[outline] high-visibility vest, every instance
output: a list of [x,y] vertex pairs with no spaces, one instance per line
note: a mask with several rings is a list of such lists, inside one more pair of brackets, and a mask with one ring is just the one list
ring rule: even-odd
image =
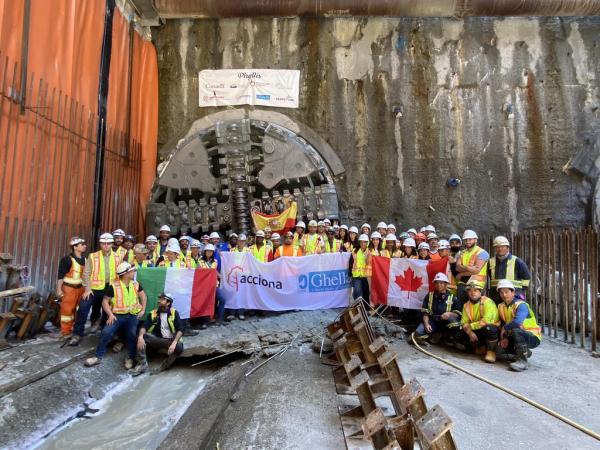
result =
[[[202,258],[199,262],[199,268],[206,269],[212,269],[216,270],[218,265],[216,260],[214,258],[213,260],[209,262],[203,259]],[[217,282],[216,286],[219,287],[220,283],[217,277]]]
[[[460,256],[460,263],[464,266],[475,265],[477,258],[482,251],[484,250],[475,244],[471,249],[463,251]],[[467,281],[459,281],[459,284],[466,284],[470,281],[474,282],[479,286],[483,288],[485,287],[487,275],[487,264],[484,264],[479,273],[470,277]]]
[[268,262],[268,254],[271,249],[269,246],[265,245],[261,246],[260,248],[255,244],[250,247],[250,249],[252,254],[257,260],[261,262],[266,263]]
[[63,282],[76,286],[81,286],[83,282],[82,277],[84,266],[78,263],[74,257],[71,257],[71,267],[69,271],[63,278]]
[[115,314],[137,314],[142,310],[142,306],[140,303],[138,294],[139,284],[131,280],[129,288],[120,280],[112,284],[114,292],[114,296],[111,302],[112,306],[112,312]]
[[[274,256],[275,257],[277,258],[285,256],[298,256],[299,250],[300,252],[300,247],[296,245],[286,245],[284,244],[276,249]],[[291,248],[291,252],[289,251],[286,253],[292,253],[287,255],[285,254],[285,250],[289,250],[287,249]]]
[[304,236],[303,240],[304,254],[307,255],[318,254],[322,252],[321,243],[320,241],[321,239],[320,235],[316,234],[308,234]]
[[[468,320],[468,323],[479,322],[481,326],[491,325],[500,326],[500,320],[497,308],[494,301],[487,297],[482,296],[479,302],[474,303],[469,300],[463,305],[463,314],[465,314]],[[492,315],[492,322],[488,323],[484,318],[486,308],[492,308],[496,311]]]
[[105,280],[105,276],[104,257],[101,251],[94,252],[89,256],[91,264],[90,287],[93,290],[97,290],[104,289],[105,285],[109,283],[112,283],[118,280],[116,273],[116,268],[118,265],[120,260],[117,254],[111,250],[109,256],[109,280]]
[[363,251],[362,249],[358,249],[354,254],[354,260],[352,272],[352,275],[354,278],[365,277],[367,276],[367,270],[368,268],[367,263],[368,255],[369,255],[368,251]]
[[192,257],[191,252],[188,252],[183,261],[187,269],[194,269],[200,267],[200,263],[201,259],[199,257],[197,260]]
[[[512,255],[507,259],[506,272],[504,279],[510,280],[513,284],[515,288],[520,289],[525,288],[530,286],[530,280],[517,280],[515,277],[515,269],[517,257]],[[499,280],[500,279],[496,279],[496,264],[497,262],[496,257],[491,257],[489,261],[490,281],[491,287],[497,287]]]
[[121,246],[119,246],[115,252],[119,258],[119,261],[127,261],[127,249]]
[[301,237],[297,232],[294,232],[293,239],[293,245],[299,246],[302,244],[303,238],[305,235],[304,233]]
[[[428,309],[422,309],[422,312],[428,314],[433,314],[433,310],[434,292],[430,292],[428,296]],[[446,302],[445,301],[446,307],[445,312],[452,312],[452,306],[454,299],[454,295],[450,293],[447,297]],[[458,327],[460,323],[456,322],[447,326],[451,327]],[[461,313],[458,311],[454,311],[458,314]]]
[[341,240],[339,239],[334,238],[332,243],[330,243],[328,239],[325,242],[325,249],[326,253],[333,253],[340,252],[343,244]]
[[152,262],[149,260],[143,260],[141,264],[136,260],[134,260],[132,264],[137,268],[143,268],[152,267]]
[[234,248],[230,250],[230,251],[234,253],[249,253],[250,251],[251,250],[247,247],[245,247],[241,250],[237,247]]
[[160,247],[158,244],[153,251],[152,253],[151,260],[154,265],[156,265],[157,262],[161,255],[160,254]]
[[456,279],[452,271],[450,264],[447,264],[446,273],[447,277],[449,281],[447,288],[449,292],[456,295],[457,293],[457,284]]
[[[174,336],[176,332],[175,327],[175,308],[171,307],[168,315],[167,316],[167,321],[170,331]],[[158,310],[156,309],[151,311],[150,316],[152,322],[151,326],[147,330],[148,333],[152,333],[158,324],[159,318]]]
[[159,267],[165,267],[182,268],[186,268],[185,262],[181,261],[180,259],[176,259],[176,260],[171,262],[171,261],[167,259],[162,259],[164,260],[159,263]]
[[507,324],[512,322],[516,314],[518,308],[521,304],[525,304],[529,311],[529,316],[523,323],[520,328],[533,334],[539,339],[541,340],[541,329],[537,322],[534,314],[528,303],[518,300],[519,301],[514,301],[508,306],[503,302],[498,307],[499,316],[504,324]]
[[432,253],[430,250],[429,257],[430,255],[430,260],[435,261],[437,261],[442,259],[438,252]]
[[379,256],[381,256],[389,259],[394,258],[400,258],[402,257],[402,253],[399,249],[391,251],[389,249],[385,248],[386,249],[381,250],[379,254]]

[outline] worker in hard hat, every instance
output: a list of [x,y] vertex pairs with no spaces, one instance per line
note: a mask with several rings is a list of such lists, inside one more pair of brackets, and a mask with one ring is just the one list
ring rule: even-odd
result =
[[385,244],[384,248],[380,251],[380,256],[388,258],[398,258],[402,257],[402,252],[396,245],[397,240],[395,235],[390,233],[385,238]]
[[461,331],[457,337],[457,343],[456,347],[462,350],[473,349],[479,354],[485,354],[485,361],[491,363],[496,362],[496,349],[498,342],[500,321],[497,306],[490,298],[483,296],[483,289],[479,283],[472,281],[466,285],[466,289],[468,300],[463,307],[461,317]]
[[429,236],[429,235],[433,233],[434,235],[436,232],[436,228],[432,225],[428,225],[424,227],[422,231],[428,238]]
[[171,230],[169,226],[168,225],[164,225],[160,227],[159,234],[159,248],[160,256],[164,255],[163,254],[166,250],[168,243],[169,240],[171,236]]
[[77,236],[71,238],[69,242],[70,254],[61,259],[58,266],[58,278],[56,288],[56,295],[60,302],[60,327],[62,337],[67,338],[72,337],[73,328],[78,305],[85,291],[83,284],[83,275],[85,264],[85,259],[84,254],[87,248],[87,244],[83,238]]
[[[207,269],[212,269],[217,271],[217,286],[215,300],[216,319],[218,324],[224,324],[225,308],[225,301],[220,291],[220,274],[217,269],[218,265],[214,256],[216,250],[213,244],[208,244],[204,247],[201,260],[200,261],[200,268]],[[206,329],[209,321],[210,317],[200,317],[201,329]],[[244,320],[244,316],[245,311],[240,310],[240,320]]]
[[305,255],[320,254],[324,252],[325,248],[325,244],[321,236],[317,232],[318,223],[314,220],[310,220],[308,226],[308,232],[303,236],[302,245],[303,251]]
[[370,224],[366,223],[364,223],[361,227],[360,231],[362,235],[363,234],[366,234],[367,236],[371,234],[371,228]]
[[85,290],[79,304],[73,329],[73,335],[68,345],[77,346],[84,335],[85,324],[91,309],[90,321],[92,322],[91,332],[96,332],[101,326],[101,308],[105,290],[110,284],[118,279],[116,269],[119,264],[119,257],[112,249],[112,245],[115,241],[111,233],[104,233],[99,237],[100,250],[90,254],[86,260],[83,275],[83,285]]
[[400,247],[398,248],[402,248],[405,239],[409,238],[410,236],[407,232],[403,232],[398,236],[397,245]]
[[402,249],[403,255],[404,258],[413,259],[418,259],[419,257],[417,253],[416,247],[416,243],[414,239],[409,237],[404,240]]
[[178,241],[180,249],[179,258],[184,261],[188,253],[189,246],[191,242],[192,238],[186,235],[182,235],[179,239]]
[[430,258],[432,261],[436,261],[441,259],[441,257],[438,253],[439,242],[439,238],[436,233],[432,232],[431,231],[427,237],[427,244],[428,244],[430,248],[429,253]]
[[145,245],[140,243],[135,245],[133,249],[134,255],[134,260],[130,264],[136,268],[136,270],[140,268],[153,267],[152,261],[147,257],[149,250]]
[[452,234],[449,238],[448,240],[450,247],[450,255],[452,258],[456,258],[457,254],[460,252],[462,244],[462,240],[460,236],[456,234]]
[[131,235],[126,235],[123,241],[122,248],[124,248],[126,252],[123,260],[130,263],[131,264],[133,264],[134,257],[134,253],[133,248],[135,244],[135,238]]
[[[214,257],[216,260],[218,265],[217,270],[220,271],[221,265],[221,260],[220,255],[222,251],[226,251],[223,247],[227,245],[221,242],[221,237],[219,233],[213,230],[209,236],[209,242],[215,247],[214,252]],[[204,251],[205,247],[203,250]]]
[[290,230],[284,234],[284,239],[283,244],[274,251],[273,258],[276,259],[287,256],[302,256],[302,250],[299,245],[294,244],[294,235]]
[[497,289],[503,302],[497,307],[502,324],[499,346],[503,353],[513,353],[516,360],[508,365],[513,371],[523,371],[528,369],[528,357],[532,356],[530,350],[540,345],[542,334],[534,313],[528,303],[516,298],[516,288],[511,280],[498,280]]
[[318,221],[317,224],[317,234],[322,237],[323,240],[325,240],[326,236],[325,227],[325,223],[322,221]]
[[476,233],[472,230],[467,229],[463,234],[462,240],[465,247],[457,257],[456,266],[458,285],[458,297],[463,305],[467,300],[466,285],[472,281],[479,285],[482,289],[485,289],[487,276],[487,264],[490,254],[477,245],[478,237]]
[[145,241],[145,244],[149,252],[147,256],[150,261],[151,261],[153,266],[156,266],[157,262],[160,257],[160,249],[158,245],[158,239],[153,235],[148,235]]
[[[446,275],[448,279],[448,291],[456,296],[457,294],[457,285],[456,280],[451,267],[448,263],[446,271]],[[450,258],[450,246],[447,240],[443,239],[439,241],[438,249],[438,253],[441,258]]]
[[248,252],[250,251],[248,247],[247,246],[247,238],[246,234],[242,233],[241,232],[238,236],[237,243],[236,247],[231,249],[231,252],[237,253],[241,253]]
[[409,238],[415,239],[417,234],[417,232],[415,228],[411,228],[409,229],[408,229],[406,233],[407,233]]
[[429,245],[425,242],[423,242],[418,245],[418,259],[421,260],[430,260],[430,249]]
[[348,232],[349,228],[347,225],[343,224],[339,226],[339,231],[338,229],[337,237],[342,241],[344,249],[345,251],[345,245],[348,240]]
[[418,233],[417,233],[414,239],[417,245],[418,246],[423,243],[426,243],[427,237],[424,233],[420,232]]
[[296,224],[293,240],[293,244],[297,246],[302,247],[303,245],[303,237],[305,232],[306,226],[304,222],[300,220]]
[[351,226],[348,231],[348,239],[346,243],[345,242],[345,247],[347,252],[353,252],[359,248],[360,246],[358,240],[358,228],[355,226]]
[[439,341],[440,338],[453,345],[455,336],[459,329],[461,314],[461,310],[459,302],[455,295],[448,291],[449,281],[445,273],[437,273],[434,278],[434,290],[425,296],[422,307],[422,322],[415,331],[415,337],[422,339],[426,339],[434,334],[438,335],[434,340]]
[[102,307],[107,317],[106,326],[103,328],[95,356],[87,359],[84,364],[89,367],[99,364],[106,352],[107,348],[113,337],[120,329],[124,330],[128,355],[125,361],[125,368],[128,370],[132,369],[136,353],[136,338],[138,321],[145,316],[146,296],[140,284],[133,280],[136,269],[127,262],[121,262],[117,269],[118,280],[113,282],[105,289]]
[[112,249],[118,256],[120,261],[126,261],[126,256],[127,250],[123,246],[126,235],[125,231],[121,229],[117,229],[112,232],[113,238],[113,242]]
[[167,246],[163,255],[159,261],[158,264],[159,267],[186,268],[185,261],[181,260],[179,256],[181,251],[178,242],[176,238],[171,238]]
[[201,254],[203,250],[202,245],[199,240],[193,239],[190,245],[190,250],[186,256],[184,260],[187,269],[193,269],[200,268]]
[[531,275],[526,263],[522,259],[515,256],[510,252],[510,243],[506,237],[502,236],[497,236],[493,242],[495,256],[489,259],[488,264],[488,272],[490,280],[490,288],[489,293],[491,298],[499,305],[502,301],[497,288],[499,280],[504,279],[510,280],[514,286],[517,299],[525,300],[526,296],[526,290],[530,284]]
[[272,229],[268,226],[263,229],[265,235],[264,240],[265,245],[272,247]]
[[200,240],[203,245],[203,246],[209,243],[210,243],[210,236],[206,234],[205,234],[201,236]]
[[387,228],[385,235],[386,236],[390,234],[396,235],[396,228],[394,224],[389,224],[388,223]]
[[255,233],[255,243],[250,247],[250,251],[256,260],[262,263],[266,263],[273,260],[273,256],[272,247],[265,245],[265,235],[264,231],[260,230]]
[[382,238],[381,234],[377,231],[373,231],[375,232],[371,233],[371,237],[370,242],[368,247],[370,255],[373,256],[379,256],[380,252],[382,248]]
[[231,233],[227,242],[222,245],[221,251],[227,252],[237,247],[238,234],[236,233]]
[[384,222],[379,222],[376,227],[381,236],[386,236],[388,233],[387,228],[387,224]]
[[352,275],[353,281],[353,297],[355,300],[361,296],[365,301],[369,302],[370,296],[368,278],[368,261],[370,253],[368,249],[369,241],[369,237],[365,234],[361,234],[358,239],[359,244],[359,248],[353,251]]
[[130,371],[130,375],[137,376],[147,371],[148,367],[147,358],[147,349],[156,350],[166,350],[167,356],[156,370],[152,372],[155,373],[165,370],[173,364],[178,356],[183,352],[183,343],[182,338],[184,329],[184,325],[177,310],[173,306],[174,299],[172,294],[168,293],[161,293],[158,298],[158,303],[157,308],[151,311],[138,333],[137,342],[137,365]]
[[327,232],[325,244],[325,249],[326,253],[336,253],[340,252],[344,249],[342,240],[336,237],[336,232],[334,227],[330,227]]
[[280,247],[281,247],[281,237],[279,233],[272,233],[271,238],[271,249],[273,253],[274,254],[276,250]]

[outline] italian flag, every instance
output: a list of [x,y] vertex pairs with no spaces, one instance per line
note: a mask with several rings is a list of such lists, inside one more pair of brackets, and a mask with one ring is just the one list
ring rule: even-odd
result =
[[163,292],[173,295],[174,300],[173,305],[183,319],[206,316],[213,316],[214,312],[217,277],[217,272],[213,269],[188,269],[159,267],[155,268],[138,268],[136,279],[148,297],[146,312],[148,313],[157,307],[158,297]]
[[446,274],[448,262],[447,258],[435,261],[400,258],[388,258],[376,256],[372,260],[372,268],[371,301],[376,304],[386,304],[407,309],[421,309],[424,298],[434,288],[433,279],[438,272]]

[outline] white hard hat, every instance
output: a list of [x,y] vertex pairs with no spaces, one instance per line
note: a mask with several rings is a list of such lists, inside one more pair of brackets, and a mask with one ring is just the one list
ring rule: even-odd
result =
[[322,221],[327,224],[331,224],[331,223],[330,219],[327,218]]
[[462,238],[463,240],[468,239],[478,239],[478,237],[475,231],[468,229],[464,231]]
[[208,244],[204,247],[203,251],[212,251],[214,252],[215,250],[215,246],[212,244]]
[[202,243],[198,240],[194,239],[191,243],[191,248],[200,248],[202,247]]
[[340,229],[343,229],[347,231],[349,230],[349,227],[346,225],[344,224],[340,226]]
[[336,224],[331,227],[336,231],[340,229],[340,226]]
[[136,268],[127,262],[121,262],[116,269],[116,272],[118,276],[120,276],[132,271],[136,271]]
[[319,221],[317,224],[317,226],[323,226],[326,224],[322,221]]
[[79,237],[73,237],[69,242],[69,246],[74,246],[83,243],[85,243],[85,241],[83,238]]
[[157,243],[158,241],[157,237],[153,235],[149,235],[145,240],[145,242],[152,242]]
[[442,282],[449,283],[448,277],[444,273],[440,272],[436,274],[433,280],[433,282]]
[[367,227],[370,231],[371,227],[368,223],[364,223],[361,227],[361,229],[365,227]]
[[430,246],[426,243],[424,242],[420,244],[419,243],[418,250],[420,250],[425,249],[430,250]]
[[392,233],[390,233],[386,236],[385,240],[388,241],[395,241],[397,240],[396,236]]
[[476,281],[469,279],[467,283],[466,288],[468,290],[473,289],[477,289],[481,291],[485,290],[484,289],[481,285],[479,285]]
[[394,229],[392,230],[396,231],[396,228],[394,224],[388,224],[387,227],[387,229]]
[[172,252],[177,254],[181,253],[181,250],[178,244],[179,243],[169,243],[167,246],[165,251]]
[[498,236],[494,239],[493,243],[493,247],[502,246],[510,246],[510,243],[506,237],[502,236]]
[[430,231],[435,233],[436,232],[436,228],[432,225],[428,225],[425,227],[425,231]]
[[113,243],[114,241],[113,235],[110,233],[102,233],[104,234],[100,235],[99,240],[100,243]]
[[411,228],[407,230],[407,233],[412,233],[416,235],[417,233],[416,229],[415,228]]
[[171,231],[170,227],[168,225],[165,225],[161,226],[161,227],[159,231],[165,231],[170,233]]
[[117,229],[112,232],[113,237],[114,236],[120,236],[125,237],[126,233],[121,229]]
[[263,231],[266,232],[264,233],[270,232],[272,231],[271,227],[267,226],[266,226]]
[[386,223],[382,222],[379,222],[377,226],[377,228],[387,228],[387,227]]
[[462,242],[462,241],[461,237],[457,234],[453,234],[449,237],[448,241],[457,240],[461,242]]
[[205,235],[207,234],[201,236],[201,240],[207,240],[209,239],[209,235]]
[[448,241],[443,239],[439,241],[438,250],[449,249],[450,247],[450,245]]
[[407,247],[411,247],[415,248],[416,246],[415,240],[414,239],[409,237],[410,238],[406,238],[403,242],[403,245]]
[[314,227],[318,226],[317,221],[314,220],[310,220],[308,224],[309,227]]
[[186,235],[184,235],[179,238],[179,241],[186,240],[189,242],[191,242],[191,238],[188,236]]
[[502,288],[506,288],[514,291],[515,289],[514,285],[511,281],[506,279],[501,279],[503,280],[499,280],[497,287],[498,290]]
[[371,239],[380,239],[382,238],[381,234],[377,231],[376,231],[371,234]]
[[263,237],[264,239],[265,235],[264,231],[260,230],[256,232],[255,237]]
[[176,238],[172,237],[168,239],[167,245],[174,245],[178,246],[179,244],[178,240]]
[[277,233],[273,233],[271,237],[272,240],[281,239],[281,236]]
[[236,233],[232,233],[229,237],[230,238],[234,237],[238,238],[238,235]]
[[359,242],[363,241],[368,243],[369,239],[368,235],[364,234],[361,234],[358,239]]
[[218,233],[213,231],[210,235],[209,238],[210,239],[220,239],[220,235]]
[[358,229],[356,226],[351,226],[349,229],[349,233],[358,233],[359,230]]
[[434,232],[430,233],[427,237],[427,240],[435,239],[439,239],[439,237]]
[[306,226],[304,222],[302,221],[300,221],[296,223],[296,227],[306,228]]
[[424,233],[426,231],[428,231],[426,226],[424,226],[420,228],[419,232]]
[[141,243],[137,243],[139,244],[134,245],[133,250],[134,253],[138,253],[147,254],[149,251],[145,245]]
[[246,241],[247,239],[247,238],[246,234],[242,233],[240,233],[238,237],[238,241]]

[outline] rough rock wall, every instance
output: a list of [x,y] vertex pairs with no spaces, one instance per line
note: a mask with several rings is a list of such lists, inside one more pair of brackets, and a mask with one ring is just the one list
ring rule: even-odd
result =
[[[544,226],[576,226],[591,221],[591,203],[596,156],[593,150],[598,124],[600,50],[598,46],[600,18],[563,19],[471,18],[463,20],[395,18],[309,19],[281,19],[172,20],[154,31],[153,38],[158,51],[160,88],[159,143],[166,143],[195,119],[223,108],[198,108],[197,73],[203,69],[236,68],[301,69],[301,108],[279,111],[310,126],[329,143],[345,163],[346,173],[338,182],[341,207],[348,218],[356,220],[386,219],[402,226],[426,223],[447,224],[446,231],[468,227],[487,232],[515,230]],[[569,161],[578,155],[590,163],[571,171]],[[449,177],[461,179],[459,187],[446,187]]]

